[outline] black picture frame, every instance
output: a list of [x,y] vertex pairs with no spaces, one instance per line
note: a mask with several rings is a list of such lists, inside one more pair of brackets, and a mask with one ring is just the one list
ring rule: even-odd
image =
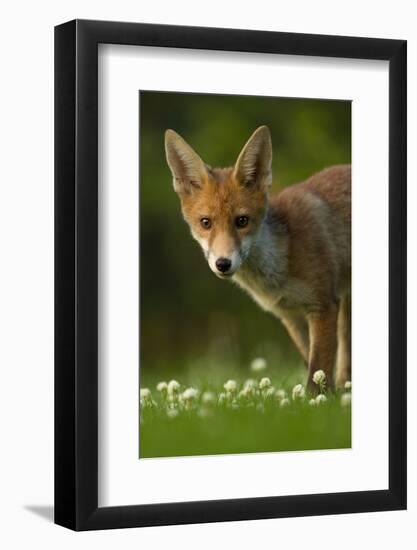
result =
[[[55,523],[76,530],[86,530],[176,524],[393,510],[406,509],[406,41],[212,28],[204,28],[96,21],[74,20],[55,27]],[[102,43],[313,56],[381,60],[389,61],[389,489],[328,494],[315,494],[113,507],[98,507],[98,283],[98,45]]]

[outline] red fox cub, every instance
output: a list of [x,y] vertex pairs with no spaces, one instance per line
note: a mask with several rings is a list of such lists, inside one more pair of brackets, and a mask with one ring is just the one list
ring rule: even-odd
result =
[[212,271],[221,279],[231,279],[249,293],[259,306],[281,320],[308,367],[308,388],[315,393],[316,387],[312,380],[314,372],[320,369],[326,373],[328,389],[334,389],[334,366],[337,387],[351,379],[351,344],[350,299],[351,265],[351,165],[332,166],[315,174],[305,181],[291,186],[269,197],[269,190],[272,180],[272,147],[269,129],[262,125],[252,135],[240,153],[234,166],[227,168],[213,168],[206,164],[182,137],[172,130],[167,130],[165,136],[166,158],[173,177],[174,190],[179,194],[183,216],[201,247]]

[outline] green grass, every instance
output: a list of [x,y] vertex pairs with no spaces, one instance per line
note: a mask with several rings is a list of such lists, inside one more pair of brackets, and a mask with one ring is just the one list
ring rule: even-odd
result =
[[[226,454],[257,452],[290,451],[347,448],[351,447],[351,407],[341,405],[341,394],[327,395],[327,401],[314,406],[309,403],[310,397],[293,400],[291,395],[294,384],[304,379],[305,373],[301,370],[275,377],[271,376],[274,391],[267,397],[264,391],[257,390],[246,397],[237,396],[247,377],[233,376],[239,387],[219,404],[219,394],[225,392],[222,382],[210,383],[191,371],[173,400],[155,389],[157,381],[154,377],[142,380],[141,388],[148,387],[151,391],[151,396],[141,400],[140,421],[140,457],[158,457]],[[187,401],[179,397],[186,388],[191,386],[199,391],[198,397]],[[285,389],[288,395],[288,402],[284,407],[276,394],[276,389]],[[204,404],[202,396],[207,390],[216,396],[211,404]],[[265,374],[251,373],[250,378],[261,379]],[[175,417],[169,416],[172,409],[176,410]]]

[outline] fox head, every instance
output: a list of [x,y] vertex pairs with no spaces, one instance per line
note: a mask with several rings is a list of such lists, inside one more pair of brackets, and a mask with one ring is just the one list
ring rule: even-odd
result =
[[165,134],[165,146],[167,161],[173,176],[174,189],[179,196],[183,215],[191,230],[193,236],[201,246],[211,269],[217,276],[224,278],[232,276],[241,266],[250,253],[251,248],[266,214],[269,188],[272,180],[271,166],[272,158],[272,147],[269,129],[265,126],[261,126],[254,132],[241,151],[234,166],[227,168],[212,168],[206,164],[184,139],[174,131],[169,129]]

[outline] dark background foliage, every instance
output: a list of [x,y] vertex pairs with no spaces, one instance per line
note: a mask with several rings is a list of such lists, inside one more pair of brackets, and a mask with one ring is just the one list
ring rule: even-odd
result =
[[247,365],[253,357],[262,355],[270,362],[285,365],[299,360],[278,320],[258,308],[249,297],[231,283],[219,280],[212,274],[198,246],[191,237],[181,215],[178,199],[173,189],[171,175],[166,164],[164,148],[164,130],[173,128],[184,137],[208,164],[215,166],[232,166],[249,135],[260,125],[267,124],[271,130],[274,154],[273,163],[273,193],[329,165],[351,162],[351,103],[346,101],[151,92],[140,92],[140,244],[141,362],[142,374],[164,372],[180,373],[200,365],[202,373],[226,363],[237,368]]

